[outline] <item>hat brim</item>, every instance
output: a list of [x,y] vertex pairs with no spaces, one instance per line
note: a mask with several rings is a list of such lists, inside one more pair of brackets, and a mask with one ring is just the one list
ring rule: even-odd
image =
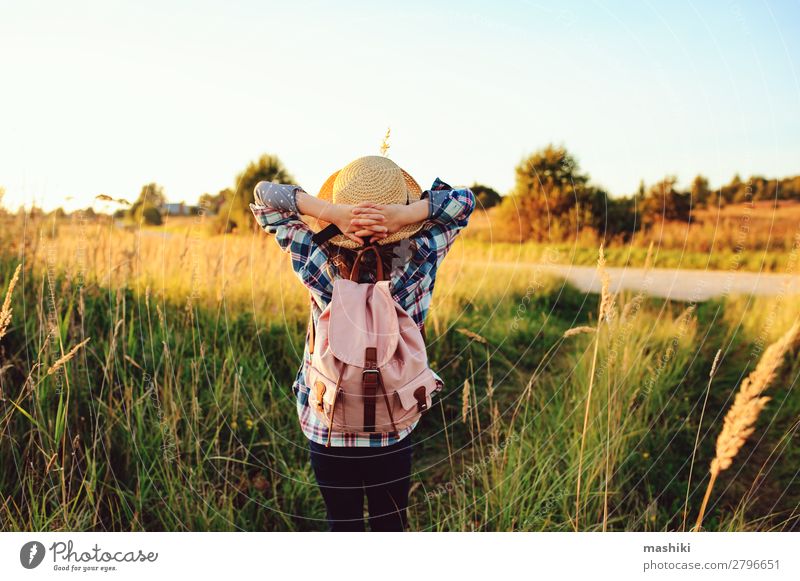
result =
[[[414,224],[408,225],[403,227],[396,232],[384,238],[377,241],[377,244],[382,245],[388,244],[409,238],[418,232],[424,226],[424,222],[419,222]],[[422,190],[417,182],[406,171],[401,169],[402,174],[409,194],[409,203],[415,202],[421,199]],[[325,181],[317,195],[318,198],[333,203],[333,185],[340,171],[336,171]],[[341,247],[351,249],[359,248],[362,246],[344,235],[337,235],[329,240],[329,242]],[[326,227],[329,223],[319,219],[311,220],[311,228],[318,231]]]

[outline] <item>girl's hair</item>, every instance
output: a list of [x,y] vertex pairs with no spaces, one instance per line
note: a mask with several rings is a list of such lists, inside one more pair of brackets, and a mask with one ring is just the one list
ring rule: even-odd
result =
[[[349,249],[333,245],[328,245],[328,253],[330,261],[336,268],[339,274],[343,278],[349,278],[353,266],[354,260],[358,250]],[[384,273],[388,277],[392,270],[393,262],[398,258],[396,251],[402,242],[396,242],[383,245],[377,245],[383,266]],[[367,275],[376,273],[375,254],[370,251],[364,255],[360,269],[360,282],[367,282]]]

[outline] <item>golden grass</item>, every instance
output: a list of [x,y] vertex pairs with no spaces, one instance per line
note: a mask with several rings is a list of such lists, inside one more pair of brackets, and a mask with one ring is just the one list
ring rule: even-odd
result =
[[5,335],[12,318],[12,313],[11,300],[14,289],[18,281],[22,265],[18,265],[10,282],[6,294],[2,307],[0,310],[0,340]]
[[601,281],[601,299],[598,316],[598,324],[604,322],[609,322],[613,317],[615,308],[613,295],[610,291],[610,277],[606,269],[606,263],[604,251],[604,247],[601,243],[599,250],[598,267],[598,271]]
[[465,379],[464,384],[462,391],[462,407],[461,411],[462,415],[462,422],[467,424],[467,420],[470,407],[470,384],[469,379]]
[[566,330],[563,335],[563,338],[569,338],[577,335],[594,333],[597,329],[595,327],[585,326],[579,326]]
[[743,381],[724,419],[723,427],[717,439],[715,456],[710,463],[710,477],[695,526],[695,531],[700,529],[707,505],[715,482],[719,474],[730,467],[734,459],[746,441],[754,432],[757,419],[770,398],[762,395],[772,382],[787,353],[794,347],[800,337],[800,321],[796,321],[792,326],[781,338],[766,349],[753,372]]
[[[610,291],[610,279],[605,267],[604,246],[600,245],[597,268],[601,281],[601,293],[598,317],[598,328],[594,340],[594,348],[584,414],[580,443],[577,475],[574,528],[579,531],[580,503],[581,485],[586,437],[592,393],[595,381],[596,368],[600,338],[600,324],[604,321],[611,321],[614,305],[614,299]],[[604,513],[604,531],[606,527],[607,515],[607,501]]]
[[92,338],[88,338],[75,346],[68,352],[60,358],[53,363],[47,370],[46,375],[51,375],[54,373],[74,357],[80,349],[86,345]]
[[[153,229],[125,229],[102,223],[74,224],[59,224],[52,234],[49,224],[30,225],[12,238],[10,251],[23,253],[34,271],[41,274],[51,267],[68,274],[70,280],[81,279],[83,284],[111,288],[129,288],[157,303],[168,300],[215,311],[228,310],[252,313],[259,322],[294,324],[307,318],[308,296],[292,269],[288,258],[271,237],[260,231],[252,234],[208,236],[202,218],[182,222],[183,233]],[[540,271],[535,264],[523,262],[497,264],[497,252],[490,246],[476,249],[457,240],[437,276],[436,301],[432,304],[427,323],[429,328],[437,334],[446,330],[446,322],[456,320],[465,307],[477,308],[479,303],[500,305],[507,297],[529,294],[532,289],[544,293],[557,285],[557,279]]]
[[688,506],[693,472],[696,455],[699,443],[701,430],[712,383],[722,354],[722,349],[718,349],[715,355],[709,374],[705,396],[697,429],[690,463],[690,467],[687,482],[687,488],[684,507],[682,530],[685,531],[688,512]]

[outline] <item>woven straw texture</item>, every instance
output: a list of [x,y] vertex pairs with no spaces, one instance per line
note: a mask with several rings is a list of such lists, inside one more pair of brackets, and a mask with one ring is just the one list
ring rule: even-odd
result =
[[[329,177],[318,192],[318,198],[334,203],[354,205],[363,202],[373,202],[379,204],[409,204],[419,200],[422,192],[421,188],[411,176],[389,159],[381,156],[366,156],[355,160]],[[378,241],[380,245],[387,244],[411,237],[422,228],[423,222],[406,226],[385,238]],[[358,244],[342,234],[332,238],[329,242],[345,248],[359,248]],[[321,229],[328,225],[325,221],[317,220],[317,228]]]

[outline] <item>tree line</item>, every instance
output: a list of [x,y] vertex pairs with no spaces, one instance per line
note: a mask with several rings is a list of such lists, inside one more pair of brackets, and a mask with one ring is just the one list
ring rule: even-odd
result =
[[[721,207],[727,204],[751,203],[762,200],[800,200],[800,176],[775,180],[754,175],[745,181],[737,175],[727,184],[715,189],[711,187],[707,178],[701,175],[696,176],[687,189],[679,189],[676,176],[668,176],[648,187],[642,181],[637,191],[629,195],[614,196],[592,183],[589,174],[581,170],[575,156],[562,146],[549,145],[525,158],[515,167],[515,187],[504,196],[489,186],[475,183],[471,186],[479,207],[497,214],[501,218],[519,226],[519,240],[547,240],[568,239],[583,229],[590,228],[602,236],[628,238],[641,229],[648,229],[663,221],[691,222],[695,210]],[[217,232],[228,232],[254,224],[249,209],[255,185],[262,180],[296,184],[292,175],[275,155],[266,154],[251,163],[237,175],[234,187],[200,197],[201,205],[213,209],[217,215],[214,227]]]
[[[504,196],[488,185],[476,184],[471,185],[479,208],[492,211],[501,221],[516,226],[519,241],[567,240],[584,229],[593,229],[599,236],[627,239],[639,230],[648,229],[662,222],[691,222],[697,209],[719,208],[727,204],[750,204],[763,200],[800,200],[800,175],[781,179],[769,179],[755,175],[743,181],[737,173],[729,183],[714,189],[703,175],[696,176],[687,189],[680,189],[676,176],[669,176],[647,187],[642,181],[637,191],[628,195],[612,195],[592,182],[588,173],[581,169],[575,156],[563,146],[548,145],[524,158],[515,168],[515,186]],[[190,211],[208,215],[213,233],[226,233],[254,228],[255,224],[249,209],[255,185],[262,180],[284,183],[297,183],[277,155],[265,154],[250,163],[235,177],[234,185],[214,194],[204,193]],[[126,205],[115,212],[114,218],[160,226],[167,201],[163,188],[155,182],[144,185],[135,201],[115,200]],[[60,208],[51,213],[61,217],[67,214]],[[31,213],[45,214],[40,210],[31,209]],[[90,207],[85,213],[95,215]]]
[[515,169],[515,185],[512,191],[496,203],[498,216],[510,224],[518,225],[519,240],[552,241],[571,239],[583,229],[591,229],[603,237],[616,237],[626,240],[639,230],[646,230],[664,222],[690,222],[696,218],[695,210],[719,208],[727,204],[751,204],[763,200],[800,200],[800,176],[774,180],[754,175],[744,182],[737,174],[727,185],[712,189],[707,178],[701,175],[695,177],[688,189],[679,189],[677,177],[669,176],[647,187],[642,181],[637,191],[629,195],[613,196],[591,182],[589,174],[581,170],[575,157],[563,147],[550,145],[525,158]]

